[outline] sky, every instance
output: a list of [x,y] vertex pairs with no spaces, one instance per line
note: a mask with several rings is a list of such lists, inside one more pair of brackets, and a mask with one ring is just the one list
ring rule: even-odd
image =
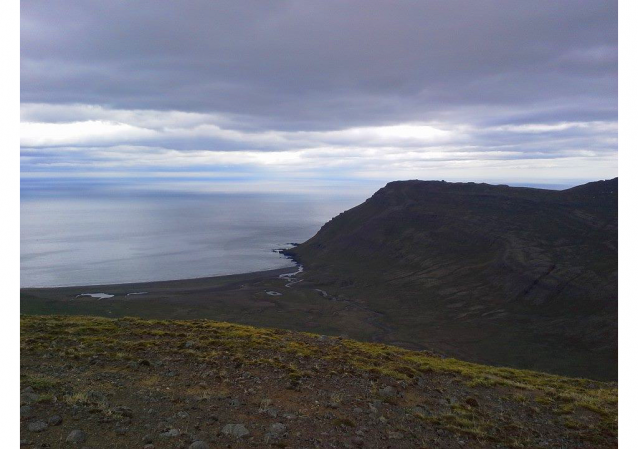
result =
[[343,182],[379,183],[400,179],[436,179],[534,184],[574,184],[617,176],[618,91],[617,4],[613,1],[566,0],[402,1],[197,1],[94,1],[22,0],[21,11],[21,178],[26,179],[74,179],[143,180],[169,186],[187,180],[194,183],[263,188],[319,188]]

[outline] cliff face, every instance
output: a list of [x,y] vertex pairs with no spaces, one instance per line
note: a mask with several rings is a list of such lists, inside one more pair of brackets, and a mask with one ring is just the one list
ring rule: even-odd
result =
[[482,184],[429,181],[391,182],[364,203],[332,219],[311,239],[290,252],[306,266],[308,280],[330,284],[335,292],[364,302],[386,316],[390,330],[382,339],[399,343],[403,341],[487,363],[500,363],[579,375],[608,378],[616,377],[617,323],[617,213],[618,179],[587,184],[563,191],[555,191]]

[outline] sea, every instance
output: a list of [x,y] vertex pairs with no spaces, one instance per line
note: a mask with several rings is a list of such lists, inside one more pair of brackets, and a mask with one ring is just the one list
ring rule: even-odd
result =
[[362,202],[380,186],[358,189],[329,189],[325,191],[306,191],[299,189],[276,191],[229,191],[192,188],[169,189],[93,181],[67,183],[54,180],[22,179],[21,184],[20,219],[21,236],[20,283],[22,288],[105,284],[182,279],[252,272],[293,266],[292,262],[273,250],[305,241],[314,235],[324,223],[340,213]]

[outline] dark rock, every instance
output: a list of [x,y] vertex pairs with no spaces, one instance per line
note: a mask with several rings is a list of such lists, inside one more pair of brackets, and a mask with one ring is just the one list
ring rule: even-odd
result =
[[131,408],[126,406],[118,406],[112,409],[113,412],[120,415],[124,417],[131,418],[133,417],[133,413]]
[[223,434],[237,438],[241,438],[250,434],[247,428],[242,424],[228,424],[223,427],[222,432]]
[[28,424],[28,430],[31,432],[41,432],[47,429],[48,425],[43,421],[35,421]]
[[470,406],[473,407],[478,407],[479,405],[478,401],[474,398],[472,397],[468,397],[465,402]]
[[391,439],[401,439],[403,438],[403,434],[401,432],[397,432],[391,431],[389,432],[388,433],[388,438]]
[[36,402],[39,400],[40,396],[37,394],[32,392],[33,390],[31,389],[31,392],[26,392],[23,391],[20,396],[20,399],[21,403],[27,403],[27,404],[31,403]]
[[385,398],[393,398],[397,396],[397,393],[395,388],[391,386],[386,386],[380,389],[379,390],[379,395]]
[[85,442],[87,438],[87,437],[86,433],[81,430],[77,429],[75,429],[70,432],[66,439],[66,442],[75,444],[79,444]]
[[24,418],[29,418],[33,416],[31,407],[27,405],[25,405],[20,407],[20,416]]
[[57,426],[61,424],[63,420],[61,416],[57,415],[52,415],[48,420],[48,425],[53,426]]
[[274,435],[279,435],[285,433],[287,429],[287,426],[281,423],[275,423],[270,426],[270,433]]
[[160,437],[169,438],[176,437],[180,435],[180,434],[179,430],[173,428],[171,429],[170,429],[165,432],[160,433]]
[[200,440],[201,441],[196,441],[191,444],[188,449],[209,449],[209,445],[205,442]]
[[87,392],[87,397],[88,401],[95,403],[105,403],[107,400],[106,396],[101,392],[93,390],[91,390]]

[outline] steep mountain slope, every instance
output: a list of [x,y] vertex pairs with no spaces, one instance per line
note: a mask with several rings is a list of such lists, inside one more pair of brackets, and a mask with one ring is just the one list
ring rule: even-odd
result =
[[559,191],[479,184],[426,181],[391,182],[363,203],[328,222],[312,239],[289,251],[306,269],[305,279],[326,286],[331,294],[356,300],[380,313],[387,324],[387,330],[378,340],[421,348],[430,348],[467,359],[490,364],[501,364],[588,377],[613,378],[617,375],[617,212],[618,178]]
[[334,447],[401,448],[533,448],[609,448],[617,446],[617,384],[477,365],[395,347],[304,333],[251,327],[206,320],[185,321],[46,316],[21,317],[21,447],[164,448],[330,448]]

